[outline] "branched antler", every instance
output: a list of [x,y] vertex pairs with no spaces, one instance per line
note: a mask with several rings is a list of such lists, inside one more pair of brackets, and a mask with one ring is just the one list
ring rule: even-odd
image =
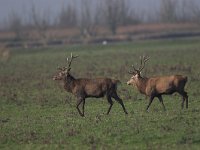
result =
[[139,69],[137,69],[133,66],[135,65],[132,65],[133,71],[129,71],[128,73],[133,74],[137,72],[141,72],[144,68],[145,67],[145,63],[149,60],[149,57],[147,56],[142,56],[144,57],[140,56],[140,65]]
[[135,71],[128,71],[129,74],[135,74],[133,73],[137,72],[137,70],[134,66],[133,64],[132,67],[134,70]]
[[146,56],[141,57],[140,55],[141,64],[140,68],[137,70],[142,71],[144,69],[145,65],[145,63],[150,59],[148,58],[150,57]]
[[68,57],[67,56],[67,61],[68,65],[66,69],[67,69],[68,72],[71,68],[71,64],[73,59],[78,57],[78,55],[74,56],[73,55],[71,52],[71,57],[70,61]]
[[71,55],[70,60],[67,56],[67,65],[68,63],[67,67],[59,67],[58,65],[57,69],[61,71],[66,71],[66,72],[70,71],[71,67],[71,64],[73,59],[78,57],[78,55],[74,56],[73,56],[72,52]]

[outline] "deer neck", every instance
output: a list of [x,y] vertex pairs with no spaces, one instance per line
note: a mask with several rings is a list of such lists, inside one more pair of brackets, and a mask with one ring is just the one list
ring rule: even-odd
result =
[[139,77],[136,81],[136,83],[135,81],[136,86],[140,92],[140,93],[145,94],[146,94],[146,87],[148,79],[149,78],[143,77]]
[[72,93],[73,90],[75,86],[75,80],[76,80],[73,76],[69,75],[65,77],[64,80],[64,87],[68,92]]

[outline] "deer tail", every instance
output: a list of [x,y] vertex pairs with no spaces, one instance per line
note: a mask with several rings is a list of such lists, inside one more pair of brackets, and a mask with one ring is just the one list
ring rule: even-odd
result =
[[113,80],[113,83],[117,85],[117,84],[121,84],[121,81],[119,80]]
[[183,85],[183,88],[185,86],[188,80],[188,77],[187,76],[183,76],[182,79],[182,81],[181,81]]
[[185,82],[189,81],[188,80],[188,77],[186,75],[185,77]]
[[183,78],[184,83],[186,84],[188,80],[188,78],[189,77],[185,76]]

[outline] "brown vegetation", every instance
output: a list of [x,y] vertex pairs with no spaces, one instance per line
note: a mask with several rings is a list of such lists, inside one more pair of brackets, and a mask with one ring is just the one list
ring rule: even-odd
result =
[[[7,46],[28,48],[30,47],[47,46],[52,45],[90,43],[101,43],[104,41],[108,42],[131,41],[138,39],[151,39],[196,36],[200,36],[199,23],[199,15],[200,9],[194,0],[187,2],[187,0],[180,1],[168,0],[161,0],[158,9],[153,10],[146,12],[135,7],[130,0],[120,1],[122,0],[104,0],[100,1],[94,0],[81,0],[78,6],[75,1],[71,1],[68,5],[63,4],[60,12],[57,12],[57,15],[53,14],[50,8],[46,10],[44,9],[41,13],[33,2],[27,13],[28,14],[27,19],[24,19],[22,15],[13,11],[8,17],[8,21],[2,31],[4,30],[9,31],[0,34],[0,43],[8,43]],[[5,34],[10,34],[9,36]],[[51,17],[56,16],[58,17]]]
[[[103,41],[107,41],[107,43],[113,42],[124,41],[129,41],[141,39],[168,38],[173,38],[177,36],[174,34],[178,34],[178,37],[196,36],[200,35],[199,25],[194,23],[183,23],[181,24],[173,23],[164,24],[160,23],[158,24],[144,24],[136,25],[122,26],[118,27],[118,28],[115,35],[111,35],[108,29],[100,26],[96,27],[96,36],[92,36],[84,38],[82,37],[80,32],[78,28],[77,27],[59,28],[48,28],[48,29],[45,34],[48,38],[46,41],[46,45],[54,45],[86,43],[102,43]],[[22,40],[17,41],[12,39],[15,39],[15,34],[14,32],[6,31],[1,31],[0,38],[0,45],[4,44],[8,47],[24,47],[26,44],[26,48],[33,47],[43,46],[43,42],[38,33],[36,29],[32,29],[28,31],[27,32],[27,37]]]
[[4,47],[6,46],[0,45],[0,60],[3,61],[8,61],[10,59],[11,55],[10,50],[7,48]]

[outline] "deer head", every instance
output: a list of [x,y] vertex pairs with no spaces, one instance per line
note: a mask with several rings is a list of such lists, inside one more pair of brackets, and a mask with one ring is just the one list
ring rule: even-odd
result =
[[133,66],[135,65],[132,65],[133,70],[128,72],[129,74],[133,75],[131,78],[127,83],[128,85],[132,84],[136,84],[135,83],[136,80],[137,82],[138,78],[141,78],[141,72],[144,68],[145,67],[145,63],[149,60],[149,57],[145,56],[141,57],[140,55],[140,65],[139,69],[137,69]]
[[73,59],[79,57],[77,56],[73,56],[72,52],[71,54],[71,58],[69,58],[71,59],[67,58],[67,67],[60,67],[56,68],[60,71],[57,73],[58,74],[54,76],[53,79],[54,80],[62,80],[66,77],[70,75],[71,65]]

